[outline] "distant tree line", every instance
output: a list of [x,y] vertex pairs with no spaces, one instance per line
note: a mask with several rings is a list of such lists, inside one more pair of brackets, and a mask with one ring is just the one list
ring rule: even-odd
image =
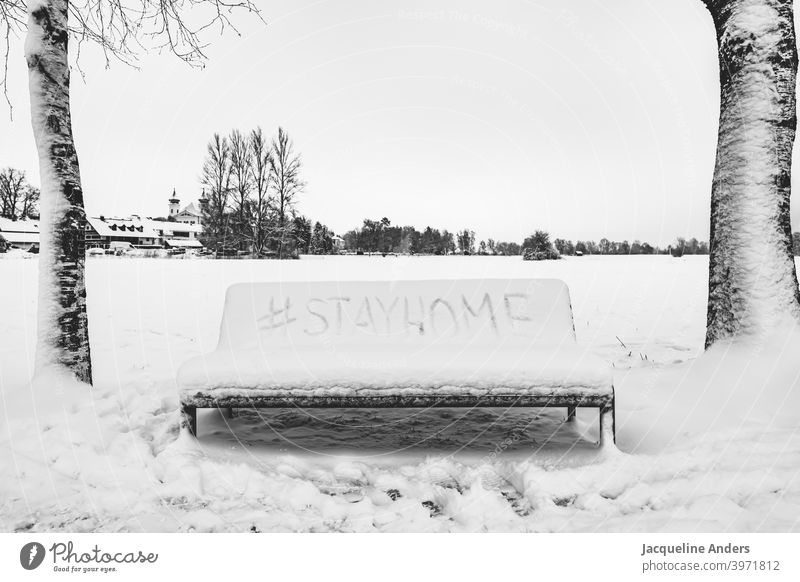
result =
[[[575,242],[559,238],[551,241],[550,234],[543,230],[537,230],[520,244],[515,242],[499,242],[491,238],[478,241],[473,230],[467,228],[453,233],[428,226],[421,232],[413,226],[394,226],[386,216],[378,220],[364,219],[361,227],[346,232],[343,236],[345,250],[352,252],[448,255],[453,254],[503,256],[523,256],[530,259],[556,259],[560,256],[581,254],[610,255],[630,255],[667,254],[677,250],[678,254],[697,255],[709,254],[708,243],[694,238],[686,239],[679,236],[672,245],[662,248],[637,240],[631,243],[626,240],[620,242],[602,238],[600,242],[579,240]],[[795,245],[800,255],[800,232],[795,238]]]
[[448,255],[459,253],[467,255],[476,254],[520,255],[520,246],[516,243],[496,242],[490,238],[488,244],[482,240],[478,246],[474,230],[466,229],[453,233],[445,229],[441,230],[428,226],[421,232],[413,226],[405,226],[393,225],[386,216],[378,220],[364,219],[361,227],[346,232],[343,236],[345,250],[352,252],[385,253]]
[[254,256],[296,257],[300,253],[324,253],[333,250],[332,232],[324,225],[312,225],[311,221],[297,212],[298,198],[305,188],[301,173],[302,165],[300,155],[295,153],[293,143],[284,128],[278,128],[277,135],[269,139],[258,126],[246,134],[234,129],[228,136],[214,135],[207,147],[207,153],[202,167],[201,180],[204,188],[201,206],[203,225],[202,241],[208,248],[249,252]]
[[456,248],[455,236],[446,230],[442,231],[428,227],[422,233],[412,226],[393,226],[387,216],[377,220],[365,218],[361,227],[346,232],[343,236],[345,250],[356,252],[420,254],[428,254],[445,255],[454,253]]
[[32,219],[39,219],[39,204],[40,191],[28,182],[24,171],[8,167],[0,171],[0,217],[13,220]]
[[556,239],[552,242],[560,255],[575,255],[576,253],[597,255],[633,255],[668,254],[673,250],[678,250],[681,254],[694,255],[705,255],[709,253],[708,243],[694,238],[686,239],[682,237],[678,237],[673,245],[662,248],[635,239],[631,244],[628,240],[618,241],[612,241],[606,238],[601,239],[598,244],[594,241],[578,241],[574,243],[570,240]]

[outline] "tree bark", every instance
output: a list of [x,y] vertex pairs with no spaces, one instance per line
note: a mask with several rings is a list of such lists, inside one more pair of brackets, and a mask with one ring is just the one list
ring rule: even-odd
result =
[[708,310],[706,347],[725,338],[760,337],[786,322],[800,321],[800,295],[792,250],[789,204],[790,200],[792,151],[796,128],[795,83],[798,62],[792,0],[704,0],[712,15],[717,35],[721,92],[720,114],[716,164],[712,187]]
[[38,331],[36,358],[36,374],[51,369],[67,371],[83,382],[91,383],[92,378],[86,305],[84,232],[86,222],[77,153],[73,139],[69,99],[70,74],[68,59],[68,0],[29,0],[28,34],[25,51],[28,68],[32,123],[39,158],[41,178]]

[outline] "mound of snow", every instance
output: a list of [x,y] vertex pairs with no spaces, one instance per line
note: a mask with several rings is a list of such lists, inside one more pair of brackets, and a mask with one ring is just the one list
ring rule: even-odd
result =
[[746,340],[719,342],[698,358],[678,365],[651,370],[630,370],[624,377],[624,390],[618,392],[618,401],[624,411],[620,423],[623,449],[637,451],[657,451],[688,437],[697,437],[711,433],[724,434],[733,439],[736,433],[757,428],[762,431],[800,426],[800,363],[797,356],[800,352],[800,328],[790,325],[757,343]]

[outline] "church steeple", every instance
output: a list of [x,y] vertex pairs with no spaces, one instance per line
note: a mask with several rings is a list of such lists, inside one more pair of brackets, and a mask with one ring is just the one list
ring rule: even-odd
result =
[[200,198],[198,200],[200,217],[199,215],[198,220],[198,224],[202,224],[202,218],[206,212],[208,208],[208,204],[209,202],[205,195],[205,191],[206,190],[202,189]]
[[173,188],[173,192],[171,197],[169,200],[169,216],[172,217],[176,216],[179,212],[179,207],[180,201],[177,196],[175,188]]

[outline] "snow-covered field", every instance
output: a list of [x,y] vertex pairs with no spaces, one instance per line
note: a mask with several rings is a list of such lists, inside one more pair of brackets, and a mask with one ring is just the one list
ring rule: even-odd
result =
[[[703,356],[707,263],[706,257],[583,257],[539,264],[503,257],[310,257],[288,262],[93,258],[87,264],[95,388],[90,392],[44,381],[30,385],[35,334],[36,257],[0,255],[0,531],[519,531],[800,531],[800,340],[794,329],[758,346],[719,346]],[[226,419],[215,411],[201,411],[199,440],[179,436],[176,370],[186,359],[215,349],[225,289],[242,281],[526,277],[562,278],[570,286],[578,341],[614,366],[619,451],[595,449],[596,412],[582,409],[576,425],[562,423],[564,410],[258,411]]]

